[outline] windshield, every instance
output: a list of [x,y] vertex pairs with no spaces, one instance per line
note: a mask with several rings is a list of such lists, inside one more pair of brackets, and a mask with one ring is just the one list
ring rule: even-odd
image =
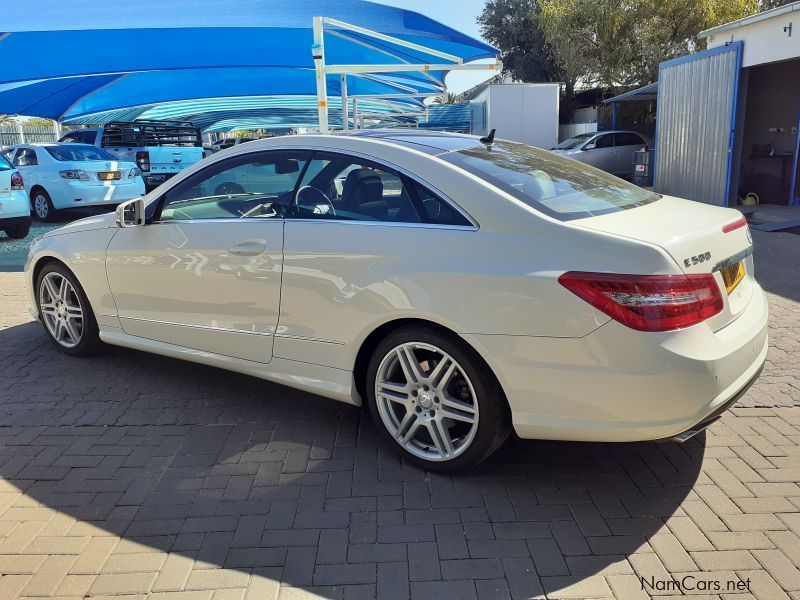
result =
[[443,154],[441,158],[475,175],[532,207],[560,220],[578,219],[623,210],[650,203],[660,198],[660,196],[593,167],[550,152],[511,142],[496,142],[491,147],[479,146]]
[[561,150],[575,149],[596,135],[595,133],[583,133],[563,141],[554,147],[553,149],[563,149]]
[[58,146],[45,146],[46,151],[55,159],[59,161],[114,161],[117,159],[109,153],[99,148],[88,145],[78,144],[62,144]]
[[13,168],[11,164],[5,157],[3,154],[0,154],[0,171],[4,171],[9,170]]

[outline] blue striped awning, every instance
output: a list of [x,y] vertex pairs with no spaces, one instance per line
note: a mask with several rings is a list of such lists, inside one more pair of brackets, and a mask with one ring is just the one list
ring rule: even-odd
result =
[[[31,0],[3,5],[0,27],[0,52],[6,59],[0,72],[0,113],[28,115],[70,121],[118,110],[137,110],[165,103],[212,98],[244,98],[256,96],[314,96],[315,82],[312,52],[312,16],[327,16],[456,56],[466,62],[499,55],[496,49],[417,13],[361,0],[294,0],[280,3],[268,0],[172,0],[168,3],[144,0],[133,3],[115,2],[99,11],[96,0]],[[421,51],[370,38],[349,30],[342,35],[325,35],[326,60],[330,64],[367,64],[443,62]],[[427,92],[443,90],[445,70],[422,73],[397,72],[366,76],[347,75],[348,92],[352,95],[396,93],[402,89]],[[329,95],[340,96],[339,76],[328,76]]]

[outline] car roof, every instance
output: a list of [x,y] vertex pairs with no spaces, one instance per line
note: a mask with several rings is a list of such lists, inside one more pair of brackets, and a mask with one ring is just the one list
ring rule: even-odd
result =
[[337,132],[336,135],[377,139],[394,143],[403,146],[410,147],[428,154],[436,155],[452,151],[465,149],[480,146],[479,137],[465,134],[434,131],[406,130],[375,129],[373,130],[360,130]]

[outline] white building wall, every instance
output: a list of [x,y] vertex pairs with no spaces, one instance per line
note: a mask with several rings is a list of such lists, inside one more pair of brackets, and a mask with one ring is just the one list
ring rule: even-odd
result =
[[486,130],[496,129],[496,137],[548,149],[556,145],[558,141],[559,95],[559,84],[504,84],[488,86]]
[[714,33],[713,29],[707,39],[708,48],[720,46],[732,41],[744,41],[742,66],[746,67],[800,57],[800,2],[776,10],[773,16],[752,21],[744,20],[734,28]]

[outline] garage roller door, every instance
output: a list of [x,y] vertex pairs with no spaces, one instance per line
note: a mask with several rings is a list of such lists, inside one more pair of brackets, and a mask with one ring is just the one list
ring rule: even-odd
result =
[[731,194],[730,184],[735,132],[736,110],[742,43],[737,42],[660,64],[659,75],[656,146],[655,191],[662,193],[723,206],[727,205]]

